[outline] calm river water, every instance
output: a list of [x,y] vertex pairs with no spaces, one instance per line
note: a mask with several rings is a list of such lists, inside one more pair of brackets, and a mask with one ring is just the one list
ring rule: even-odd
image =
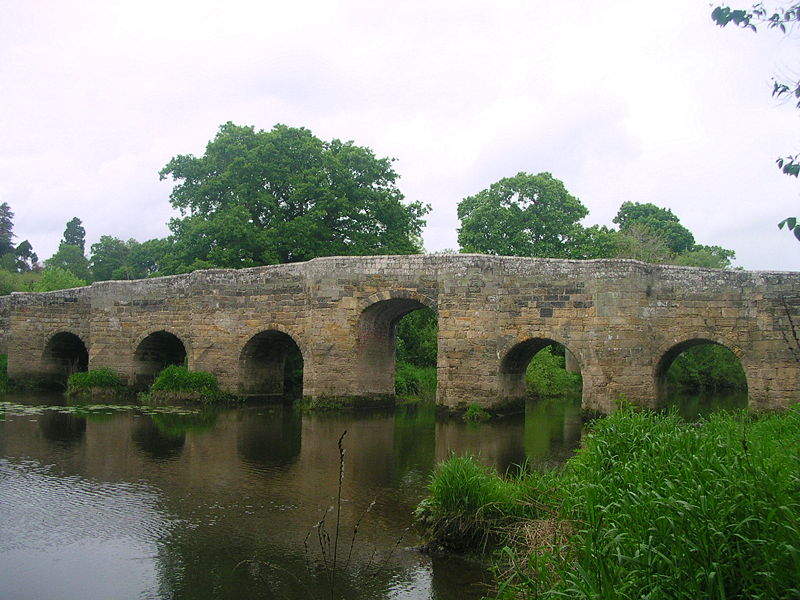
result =
[[[578,400],[552,399],[528,403],[525,415],[479,426],[437,417],[431,407],[409,407],[387,412],[340,415],[308,415],[282,406],[252,406],[215,411],[127,406],[66,406],[58,396],[5,396],[0,402],[0,593],[2,600],[221,599],[263,598],[292,600],[321,598],[458,599],[481,598],[489,579],[481,566],[451,558],[431,558],[413,549],[422,542],[411,529],[413,509],[422,496],[433,465],[453,452],[478,454],[487,463],[503,471],[526,460],[541,465],[561,463],[578,446],[582,430]],[[346,429],[339,552],[333,584],[326,565],[332,560],[324,535],[335,536],[335,508],[326,515],[324,528],[315,527],[336,500],[339,469],[337,440]],[[743,397],[702,400],[690,398],[675,400],[688,417],[719,407],[742,405]],[[326,551],[320,550],[320,529]]]

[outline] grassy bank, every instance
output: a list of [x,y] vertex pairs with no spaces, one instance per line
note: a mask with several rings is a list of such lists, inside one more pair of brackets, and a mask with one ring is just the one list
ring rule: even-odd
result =
[[160,372],[151,386],[146,398],[150,401],[160,402],[179,401],[197,402],[207,404],[225,402],[234,398],[220,390],[216,376],[210,373],[202,371],[191,371],[184,366],[170,365]]
[[499,598],[526,598],[667,599],[798,598],[800,592],[800,406],[783,413],[756,418],[745,413],[718,414],[693,425],[677,417],[627,409],[595,422],[583,448],[559,471],[531,472],[504,479],[469,457],[454,457],[437,466],[430,485],[430,497],[421,504],[418,514],[430,537],[440,544],[461,550],[499,549],[495,555],[498,572]]

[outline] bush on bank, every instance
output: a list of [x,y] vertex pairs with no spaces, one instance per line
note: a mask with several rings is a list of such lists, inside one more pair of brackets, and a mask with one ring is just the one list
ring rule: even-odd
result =
[[583,448],[559,471],[531,472],[504,479],[469,458],[451,458],[436,469],[430,485],[430,495],[417,510],[421,521],[435,541],[457,548],[503,547],[497,556],[500,598],[571,598],[676,600],[751,598],[798,598],[800,587],[800,405],[782,414],[754,417],[745,413],[718,413],[699,423],[686,423],[677,416],[625,409],[595,422]]
[[395,394],[403,398],[411,398],[433,402],[436,396],[437,376],[436,367],[424,366],[419,366],[406,362],[397,362],[395,376]]
[[186,367],[178,365],[170,365],[160,372],[151,386],[149,395],[152,400],[177,400],[201,402],[207,403],[223,401],[229,398],[220,391],[216,376],[211,373],[200,371],[191,371]]
[[67,380],[67,395],[94,389],[109,389],[114,390],[121,389],[124,384],[123,380],[119,374],[109,369],[95,369],[84,372],[77,372],[70,375]]

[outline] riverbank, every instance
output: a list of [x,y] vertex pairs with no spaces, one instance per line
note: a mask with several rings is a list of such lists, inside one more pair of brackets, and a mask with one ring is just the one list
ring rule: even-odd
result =
[[796,547],[800,534],[800,406],[782,413],[756,417],[745,412],[719,413],[692,424],[676,416],[626,409],[592,423],[582,448],[561,469],[523,472],[506,478],[469,457],[452,457],[436,466],[429,488],[429,496],[416,511],[432,545],[463,552],[493,553],[498,598],[597,598],[671,600],[679,598],[797,598],[800,578],[800,553]]

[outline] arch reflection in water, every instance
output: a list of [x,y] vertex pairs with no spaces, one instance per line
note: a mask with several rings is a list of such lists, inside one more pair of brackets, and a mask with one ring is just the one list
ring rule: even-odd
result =
[[181,454],[185,441],[185,432],[178,430],[162,429],[154,421],[155,416],[141,415],[132,433],[132,438],[137,448],[151,458],[158,460],[163,460],[175,458]]
[[530,399],[526,402],[524,441],[526,457],[534,467],[557,465],[564,462],[574,451],[579,446],[582,432],[581,399],[579,395],[557,396],[538,399]]
[[63,447],[70,447],[76,445],[83,439],[86,429],[86,419],[76,415],[55,410],[46,410],[39,417],[38,422],[40,430],[44,438],[51,442]]
[[295,462],[301,450],[301,413],[287,406],[277,406],[269,410],[261,409],[244,410],[238,425],[236,446],[239,456],[246,462],[258,467],[272,468],[289,465]]
[[513,415],[500,420],[480,424],[466,423],[461,418],[450,418],[438,421],[436,425],[436,460],[441,461],[446,459],[454,452],[460,455],[469,454],[476,456],[485,464],[495,468],[502,474],[525,463],[524,432],[524,415]]

